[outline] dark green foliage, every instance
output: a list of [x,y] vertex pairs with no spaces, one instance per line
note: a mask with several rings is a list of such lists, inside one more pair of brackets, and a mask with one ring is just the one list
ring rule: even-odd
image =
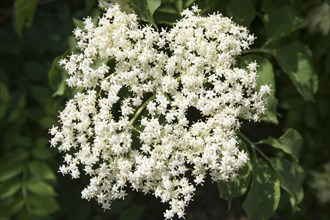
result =
[[265,14],[263,18],[265,25],[267,40],[264,45],[267,45],[281,38],[288,36],[295,31],[302,27],[303,21],[304,20],[300,17],[295,8],[290,5],[283,5],[282,7],[276,10],[270,10],[269,14]]
[[305,177],[304,171],[298,163],[294,161],[292,161],[282,158],[278,157],[280,158],[272,158],[271,163],[272,166],[275,170],[281,183],[281,187],[289,194],[290,200],[291,203],[294,209],[298,210],[297,204],[299,204],[302,200],[304,195],[302,187],[302,183]]
[[233,20],[239,24],[246,27],[249,27],[251,23],[254,19],[256,15],[255,7],[253,1],[251,0],[242,1],[238,0],[230,0],[227,7],[227,12],[230,17],[232,17]]
[[[130,0],[130,3],[143,24],[151,24],[156,28],[169,27],[180,18],[180,12],[196,3],[202,10],[203,15],[218,11],[231,18],[236,22],[247,27],[257,37],[256,43],[239,58],[237,65],[241,67],[253,61],[258,62],[258,86],[266,83],[271,85],[272,91],[266,114],[261,118],[262,122],[255,126],[243,121],[240,146],[251,154],[250,161],[240,172],[238,178],[232,182],[221,182],[217,184],[219,193],[214,195],[210,202],[226,200],[230,210],[222,203],[213,210],[206,209],[199,200],[198,193],[194,202],[194,215],[188,213],[186,219],[203,220],[198,213],[209,212],[219,212],[218,217],[203,219],[227,219],[223,216],[236,216],[247,215],[250,220],[275,219],[307,220],[312,219],[328,219],[330,215],[328,207],[329,202],[321,196],[329,192],[329,180],[324,173],[312,171],[321,169],[330,158],[329,142],[330,122],[330,48],[329,31],[326,36],[320,32],[310,33],[305,23],[311,9],[330,2],[326,0],[243,0]],[[88,180],[84,176],[79,181],[58,175],[57,171],[62,159],[54,149],[50,148],[48,131],[57,120],[58,113],[64,106],[65,101],[76,92],[66,86],[67,73],[59,66],[58,61],[75,50],[76,41],[71,35],[75,27],[83,28],[82,22],[84,17],[91,16],[95,23],[100,13],[96,0],[48,0],[5,0],[0,3],[1,14],[0,19],[0,156],[0,219],[116,219],[120,220],[159,219],[166,207],[159,205],[160,201],[131,192],[125,199],[113,203],[111,211],[104,212],[95,202],[88,202],[80,199],[80,193]],[[205,184],[200,194],[207,194],[214,185]],[[112,63],[106,59],[95,65],[105,62]]]
[[243,207],[247,214],[250,219],[257,219],[264,220],[268,219],[274,213],[277,208],[279,202],[280,196],[280,182],[277,177],[276,173],[272,170],[266,162],[260,159],[253,158],[253,174],[251,186],[246,199],[244,203],[243,202]]
[[275,56],[280,66],[284,72],[288,75],[295,86],[297,90],[302,96],[306,101],[314,100],[314,95],[318,88],[318,80],[317,75],[311,63],[311,51],[303,44],[299,42],[293,42],[290,44],[280,48],[275,51]]
[[15,12],[14,21],[14,26],[17,33],[21,36],[24,25],[31,27],[33,21],[34,15],[38,2],[38,0],[15,0],[14,7],[14,14]]

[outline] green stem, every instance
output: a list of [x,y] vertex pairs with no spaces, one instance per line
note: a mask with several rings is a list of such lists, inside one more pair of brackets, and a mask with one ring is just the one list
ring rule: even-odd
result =
[[254,49],[250,49],[242,52],[242,54],[258,53],[265,53],[273,56],[274,54],[273,50],[260,48],[256,48]]
[[238,137],[239,136],[245,141],[252,146],[255,147],[255,144],[248,138],[242,133],[240,131],[236,132],[238,133]]
[[171,102],[171,98],[166,92],[165,95],[169,102],[170,100]]
[[133,130],[134,130],[139,133],[141,133],[141,131],[135,127],[133,125]]
[[262,157],[271,165],[272,164],[268,156],[263,153],[258,147],[255,147],[255,148]]
[[246,142],[251,146],[252,150],[254,155],[256,155],[256,151],[268,162],[271,164],[269,157],[262,152],[257,146],[256,148],[256,144],[253,142],[247,137],[242,133],[239,130],[238,132],[238,136],[239,136]]
[[136,120],[145,108],[150,101],[154,99],[155,99],[155,95],[153,95],[148,99],[147,99],[137,111],[133,117],[130,122],[131,125],[133,125]]

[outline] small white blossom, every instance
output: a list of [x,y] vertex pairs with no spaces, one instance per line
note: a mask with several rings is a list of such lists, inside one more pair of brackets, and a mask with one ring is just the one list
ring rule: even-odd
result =
[[[93,198],[105,208],[110,208],[112,201],[125,197],[127,186],[134,190],[152,194],[170,205],[163,215],[167,219],[171,219],[176,215],[183,219],[186,207],[192,199],[197,185],[202,185],[208,175],[213,181],[230,180],[235,178],[239,169],[248,161],[247,153],[239,150],[236,132],[240,126],[239,118],[257,121],[265,111],[267,98],[270,93],[270,87],[264,84],[257,90],[257,65],[254,61],[245,68],[235,68],[235,57],[252,44],[254,37],[248,33],[247,29],[233,23],[230,19],[218,14],[202,17],[198,15],[200,10],[195,6],[190,10],[183,10],[181,19],[169,30],[163,30],[159,33],[149,26],[139,26],[136,14],[123,13],[116,4],[110,4],[97,25],[93,24],[90,18],[84,19],[85,29],[75,29],[74,34],[77,39],[80,53],[71,55],[59,62],[68,73],[67,85],[84,89],[67,102],[65,109],[61,112],[59,118],[60,126],[51,128],[51,145],[66,153],[60,172],[79,178],[80,172],[85,172],[90,178],[90,183],[82,192],[82,197],[89,200]],[[191,109],[200,112],[201,117],[196,122],[188,117]],[[111,69],[106,63],[112,59],[116,65]]]

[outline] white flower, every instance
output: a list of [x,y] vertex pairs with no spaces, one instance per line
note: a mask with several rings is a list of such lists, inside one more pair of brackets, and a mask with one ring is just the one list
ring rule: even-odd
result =
[[[265,112],[266,100],[271,88],[264,84],[257,92],[256,75],[257,63],[250,63],[245,69],[235,67],[235,58],[252,43],[254,37],[244,28],[233,23],[230,19],[218,14],[202,17],[198,15],[199,9],[195,6],[190,10],[183,10],[181,19],[169,31],[163,30],[159,33],[149,26],[139,26],[136,15],[121,12],[118,5],[111,5],[95,26],[88,17],[85,21],[85,29],[74,31],[81,52],[70,56],[60,62],[68,72],[69,77],[67,81],[69,86],[82,88],[84,92],[76,94],[74,98],[67,103],[65,108],[60,114],[60,126],[52,128],[50,132],[53,136],[51,145],[66,153],[64,164],[59,170],[64,174],[70,174],[74,178],[79,178],[81,170],[90,176],[90,183],[82,192],[82,198],[89,199],[94,198],[105,208],[110,208],[112,201],[125,196],[127,187],[139,191],[153,194],[171,206],[164,214],[164,218],[184,217],[185,209],[193,197],[197,185],[202,185],[208,175],[213,181],[230,180],[235,178],[239,169],[248,161],[247,153],[238,149],[236,133],[240,126],[239,119],[258,120],[261,114]],[[196,120],[192,118],[189,111],[194,111],[200,115]],[[112,59],[116,65],[111,69],[105,64]]]

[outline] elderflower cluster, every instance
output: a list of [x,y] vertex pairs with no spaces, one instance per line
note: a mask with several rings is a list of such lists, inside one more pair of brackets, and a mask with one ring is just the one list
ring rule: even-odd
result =
[[[51,145],[64,153],[64,164],[60,168],[61,172],[78,179],[82,171],[91,178],[89,184],[82,192],[82,197],[89,200],[96,199],[105,209],[109,209],[113,200],[123,198],[129,189],[152,194],[163,202],[169,204],[169,209],[165,211],[164,216],[168,220],[175,216],[184,217],[186,207],[192,199],[197,185],[202,185],[206,177],[210,176],[213,181],[227,181],[236,178],[238,170],[248,161],[247,153],[238,149],[237,132],[240,126],[239,118],[257,121],[265,111],[266,101],[271,88],[264,84],[257,91],[256,76],[257,63],[253,62],[243,69],[235,66],[235,57],[252,44],[254,37],[248,33],[246,28],[239,26],[220,14],[215,14],[204,17],[199,16],[199,10],[196,6],[182,12],[182,18],[171,29],[158,32],[150,26],[140,26],[136,15],[121,12],[118,5],[111,5],[95,26],[89,17],[84,22],[86,28],[74,30],[80,52],[72,54],[60,62],[68,73],[67,85],[84,90],[69,100],[59,117],[60,126],[53,127],[50,132],[52,134]],[[194,120],[188,112],[192,109],[199,114],[198,120]]]

